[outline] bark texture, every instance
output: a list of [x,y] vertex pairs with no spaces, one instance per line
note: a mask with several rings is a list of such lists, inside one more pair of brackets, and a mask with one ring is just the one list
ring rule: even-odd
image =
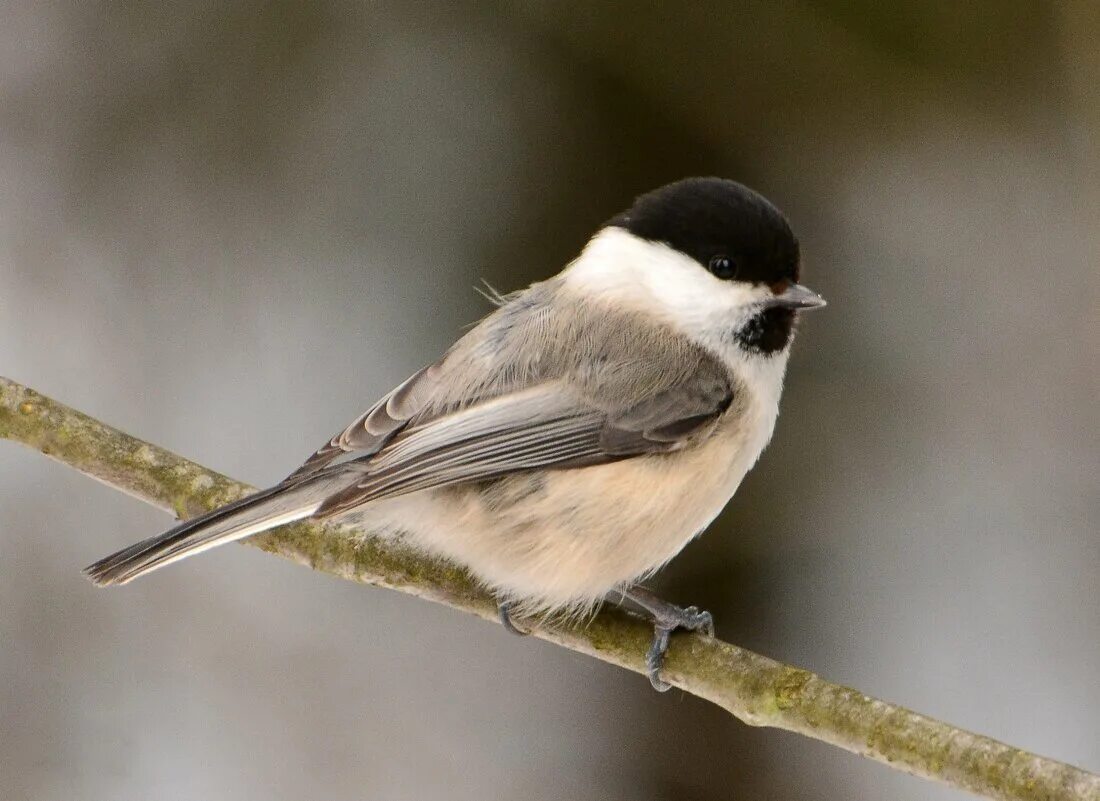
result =
[[[683,633],[674,635],[663,675],[675,687],[717,704],[749,725],[784,729],[844,748],[902,771],[991,798],[1009,801],[1100,801],[1100,776],[1027,752],[888,703],[720,640]],[[0,437],[21,443],[126,493],[185,518],[234,500],[253,488],[135,438],[5,378],[0,378]],[[341,578],[397,590],[497,621],[495,602],[463,569],[348,528],[295,523],[243,542]],[[648,623],[615,609],[604,609],[590,621],[575,627],[538,627],[533,636],[643,674],[644,658],[652,633]]]

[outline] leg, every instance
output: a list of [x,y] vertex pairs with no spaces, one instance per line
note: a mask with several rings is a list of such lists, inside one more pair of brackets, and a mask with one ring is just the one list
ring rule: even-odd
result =
[[684,608],[678,607],[660,598],[648,590],[639,586],[632,586],[622,591],[623,598],[629,600],[650,614],[654,622],[654,638],[646,657],[647,674],[654,689],[660,692],[669,690],[671,686],[660,679],[660,669],[669,646],[670,635],[674,630],[682,628],[690,631],[701,632],[709,636],[714,636],[714,623],[710,613],[691,606]]
[[498,609],[501,625],[510,633],[519,636],[527,636],[529,632],[519,628],[512,622],[510,611],[510,604],[506,601],[502,601],[498,603]]

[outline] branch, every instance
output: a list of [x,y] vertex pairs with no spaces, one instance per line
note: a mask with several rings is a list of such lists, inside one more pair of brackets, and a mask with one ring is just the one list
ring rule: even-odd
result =
[[[903,771],[994,799],[1038,801],[1100,800],[1100,776],[1017,749],[826,681],[813,674],[715,639],[683,633],[674,636],[662,676],[676,687],[719,705],[749,725],[782,728],[843,748]],[[0,377],[0,437],[22,443],[134,497],[186,518],[248,494],[253,488],[132,437],[9,380]],[[248,539],[245,543],[338,577],[404,592],[496,621],[495,601],[462,569],[348,528],[298,523]],[[608,608],[580,627],[537,627],[534,636],[641,674],[652,631],[648,623],[618,610]]]

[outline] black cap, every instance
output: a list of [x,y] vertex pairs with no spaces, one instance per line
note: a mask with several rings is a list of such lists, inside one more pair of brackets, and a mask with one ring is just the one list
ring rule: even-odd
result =
[[735,181],[713,177],[699,177],[677,181],[638,197],[630,209],[609,221],[608,225],[622,228],[645,240],[663,243],[689,256],[707,269],[717,257],[732,259],[736,267],[735,280],[774,285],[787,281],[797,283],[799,275],[799,246],[784,215],[763,196]]

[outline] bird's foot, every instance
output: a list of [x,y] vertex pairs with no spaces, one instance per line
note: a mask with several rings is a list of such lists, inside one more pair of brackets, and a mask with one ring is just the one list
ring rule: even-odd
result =
[[505,601],[498,602],[498,611],[501,624],[505,630],[514,635],[521,636],[527,636],[529,632],[518,627],[514,623],[511,616],[511,607],[509,602]]
[[694,606],[680,607],[663,600],[648,590],[636,586],[623,590],[623,596],[649,613],[654,623],[654,637],[645,659],[647,675],[653,688],[659,692],[666,692],[672,686],[660,679],[660,671],[669,646],[671,633],[678,629],[702,633],[709,637],[713,637],[715,633],[713,618],[709,612],[701,610]]

